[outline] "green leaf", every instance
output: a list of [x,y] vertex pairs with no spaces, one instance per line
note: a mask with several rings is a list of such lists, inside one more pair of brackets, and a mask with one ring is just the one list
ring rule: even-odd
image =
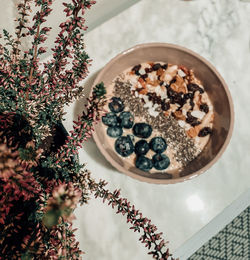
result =
[[61,214],[60,210],[51,210],[49,211],[44,215],[43,220],[43,224],[48,228],[54,227],[53,226],[58,224],[59,218],[61,215]]
[[94,87],[93,92],[94,96],[98,98],[104,97],[104,96],[106,93],[106,89],[103,82],[102,82],[98,84]]

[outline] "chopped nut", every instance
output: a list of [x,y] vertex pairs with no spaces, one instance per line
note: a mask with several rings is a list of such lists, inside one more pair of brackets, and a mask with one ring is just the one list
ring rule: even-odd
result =
[[201,127],[205,127],[206,126],[210,124],[208,123],[211,123],[213,121],[214,117],[214,113],[211,111],[209,111],[204,117],[201,123]]
[[193,110],[199,110],[199,107],[201,103],[201,95],[197,90],[194,95],[194,100],[193,98],[194,106]]
[[139,94],[143,94],[143,95],[148,93],[147,89],[141,89],[139,92]]
[[186,122],[182,120],[178,120],[178,123],[180,127],[184,128],[186,124]]
[[187,132],[186,130],[186,132],[189,137],[192,138],[196,137],[198,134],[197,128],[195,127],[190,128]]
[[178,93],[182,92],[183,93],[185,94],[188,93],[187,87],[185,83],[185,82],[181,76],[177,75],[175,79],[176,79],[175,83],[171,84],[171,88]]
[[165,111],[163,112],[164,116],[168,117],[170,114],[170,112],[169,111]]
[[138,80],[142,87],[145,88],[146,88],[146,84],[144,80],[141,78],[138,79]]
[[199,111],[200,110],[195,110],[191,112],[191,114],[192,116],[197,118],[201,120],[202,120],[205,115],[205,112]]
[[169,63],[167,70],[165,70],[163,74],[160,76],[160,80],[163,81],[169,82],[176,76],[178,68],[176,65],[170,65]]
[[158,86],[160,82],[157,80],[153,81],[149,78],[146,78],[147,85],[148,84],[149,84],[153,86]]
[[183,70],[179,69],[178,71],[178,75],[183,78],[186,76],[186,75]]
[[179,65],[179,69],[180,69],[187,75],[189,75],[189,71],[185,66],[181,65],[180,67]]
[[176,104],[170,104],[170,109],[173,113],[174,112],[178,109],[178,105]]
[[185,120],[186,119],[184,115],[183,115],[181,110],[177,111],[176,111],[173,113],[174,117],[181,120]]
[[161,76],[164,72],[162,68],[159,68],[156,73],[158,76]]

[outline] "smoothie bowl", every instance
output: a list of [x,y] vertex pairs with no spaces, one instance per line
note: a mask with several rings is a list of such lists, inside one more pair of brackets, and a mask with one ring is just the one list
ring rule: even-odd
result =
[[118,55],[107,64],[98,75],[93,85],[103,82],[107,91],[108,102],[103,109],[108,112],[102,117],[102,121],[95,126],[93,137],[99,149],[108,161],[121,172],[142,181],[161,184],[175,183],[189,179],[202,173],[214,164],[219,158],[229,142],[232,133],[234,117],[232,100],[226,83],[213,66],[199,55],[185,48],[175,45],[163,43],[150,43],[148,44],[138,45]]

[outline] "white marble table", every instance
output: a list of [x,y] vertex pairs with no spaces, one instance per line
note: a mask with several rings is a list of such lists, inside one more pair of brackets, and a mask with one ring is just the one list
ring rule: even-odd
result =
[[[250,162],[249,158],[250,136],[250,104],[250,76],[249,72],[250,64],[250,51],[249,47],[250,33],[250,4],[241,2],[237,0],[199,0],[190,2],[177,0],[143,0],[97,27],[86,35],[85,39],[87,50],[93,61],[86,84],[87,91],[97,72],[113,57],[120,52],[138,43],[151,42],[165,42],[179,44],[196,51],[210,61],[219,71],[227,82],[233,98],[235,111],[235,127],[231,142],[220,160],[210,169],[200,176],[186,182],[172,185],[157,185],[140,182],[120,173],[109,164],[98,150],[93,140],[89,140],[80,152],[80,162],[88,162],[87,166],[92,172],[96,179],[106,179],[110,190],[121,188],[122,196],[126,197],[164,233],[164,237],[171,242],[169,246],[172,252],[180,252],[183,244],[203,228],[242,194],[250,188]],[[82,249],[86,252],[85,259],[92,260],[100,259],[105,260],[141,260],[152,259],[147,255],[147,251],[138,241],[138,235],[129,230],[125,219],[101,201],[93,199],[89,205],[77,208],[75,226],[79,227],[77,234]],[[67,109],[66,128],[70,129],[72,119],[83,108],[81,100]]]
[[[197,52],[212,62],[225,79],[232,94],[235,108],[235,126],[232,139],[222,158],[210,169],[203,175],[183,183],[171,185],[158,185],[143,183],[126,176],[116,171],[103,157],[92,140],[88,141],[80,152],[80,162],[88,162],[87,166],[96,179],[106,179],[110,190],[121,188],[123,196],[127,198],[164,233],[164,238],[170,241],[169,247],[176,256],[182,256],[181,260],[190,255],[196,246],[218,230],[225,221],[229,221],[246,206],[250,204],[250,192],[245,193],[250,187],[250,162],[249,158],[250,136],[250,122],[249,118],[250,110],[250,78],[249,74],[250,62],[250,3],[246,3],[235,0],[200,0],[192,1],[170,0],[128,0],[97,0],[97,5],[87,17],[91,28],[95,28],[87,34],[85,39],[87,50],[93,61],[89,76],[86,82],[86,94],[97,72],[113,57],[120,52],[139,43],[152,42],[167,42],[182,45]],[[91,260],[142,260],[151,259],[143,245],[138,242],[138,235],[129,230],[125,219],[99,200],[92,199],[88,205],[77,209],[75,225],[78,229],[77,234],[81,247],[86,253],[84,259]],[[0,14],[0,29],[5,28],[13,32],[14,25],[11,18],[15,15],[14,5],[18,0],[9,1],[0,0],[1,7]],[[72,127],[71,123],[73,118],[83,109],[82,100],[67,108],[65,125],[68,130]],[[56,28],[56,24],[62,20],[60,5],[61,1],[55,1],[54,15],[49,22]],[[136,4],[114,17],[116,12],[136,2]],[[56,29],[53,30],[49,44],[52,45]],[[97,24],[104,21],[109,15],[113,18],[97,26]]]

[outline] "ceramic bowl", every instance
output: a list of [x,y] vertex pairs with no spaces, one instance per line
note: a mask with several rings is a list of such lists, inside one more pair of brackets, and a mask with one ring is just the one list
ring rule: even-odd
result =
[[135,46],[121,53],[111,60],[100,72],[92,85],[94,86],[102,81],[107,87],[117,75],[127,68],[143,62],[153,61],[152,62],[160,61],[168,63],[183,65],[190,69],[193,69],[196,76],[203,84],[214,106],[214,110],[213,133],[207,144],[201,153],[182,170],[176,175],[166,173],[150,173],[142,171],[126,163],[126,159],[121,158],[110,145],[108,141],[108,137],[101,122],[94,127],[94,132],[93,136],[96,143],[101,152],[108,161],[119,171],[139,180],[151,183],[164,184],[175,183],[190,179],[203,173],[219,159],[225,150],[228,144],[232,134],[234,119],[233,105],[231,96],[225,81],[212,64],[196,53],[186,48],[176,45],[164,43],[149,43]]

